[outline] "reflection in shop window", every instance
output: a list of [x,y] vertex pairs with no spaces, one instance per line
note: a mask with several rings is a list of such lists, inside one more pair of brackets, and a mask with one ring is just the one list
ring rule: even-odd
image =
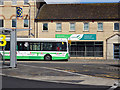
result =
[[69,50],[70,52],[70,56],[73,57],[103,57],[103,42],[73,42],[72,41],[71,46]]

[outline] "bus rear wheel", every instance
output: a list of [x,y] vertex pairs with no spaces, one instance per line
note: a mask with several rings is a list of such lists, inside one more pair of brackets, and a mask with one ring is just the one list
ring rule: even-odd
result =
[[48,54],[47,53],[44,57],[44,60],[48,61],[52,60],[52,56]]

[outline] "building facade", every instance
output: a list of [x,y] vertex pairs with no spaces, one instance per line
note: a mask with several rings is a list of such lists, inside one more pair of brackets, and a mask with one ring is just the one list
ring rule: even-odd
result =
[[[119,11],[120,7],[120,3],[110,3],[90,4],[46,4],[46,2],[43,2],[44,0],[40,2],[36,2],[36,0],[3,0],[0,4],[0,15],[0,27],[9,28],[15,29],[16,25],[17,25],[17,29],[28,29],[31,27],[32,29],[29,34],[29,31],[25,31],[19,32],[17,33],[17,37],[19,37],[28,38],[30,34],[30,38],[67,38],[71,43],[69,47],[69,50],[71,58],[88,59],[120,59],[120,23],[119,25],[120,17]],[[21,18],[17,18],[17,24],[16,23],[15,21],[16,17],[16,7],[22,7],[23,9],[23,17]],[[31,13],[28,13],[30,9]],[[29,24],[30,22],[30,26],[29,28]],[[30,4],[25,4],[28,3]]]
[[119,3],[112,3],[106,4],[108,3],[105,3],[101,4],[45,4],[39,9],[39,13],[37,14],[36,23],[36,37],[39,38],[66,38],[69,40],[71,40],[70,50],[70,54],[71,58],[88,59],[120,59],[120,31],[119,26],[120,28],[119,20],[120,20],[118,11],[120,7],[119,8]]
[[[17,32],[17,36],[20,37],[28,38],[30,36],[32,38],[36,37],[35,36],[35,26],[34,19],[36,15],[37,10],[36,7],[36,1],[34,0],[1,0],[0,3],[0,27],[12,29],[15,29],[17,25],[17,29],[28,29],[31,27],[32,29],[29,34],[29,31],[21,31]],[[23,14],[22,15],[23,17],[22,18],[18,17],[17,18],[17,24],[16,21],[16,7],[21,7],[22,9]],[[30,23],[30,27],[29,26]]]

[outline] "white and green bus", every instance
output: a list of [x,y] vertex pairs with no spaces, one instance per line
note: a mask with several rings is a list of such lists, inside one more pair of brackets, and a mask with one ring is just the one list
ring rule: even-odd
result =
[[[69,59],[68,44],[68,40],[64,38],[18,38],[17,41],[17,49],[16,47],[17,53],[16,51],[17,55],[17,59],[27,59],[31,60],[29,59],[36,60],[67,60]],[[3,50],[0,50],[0,55],[5,59],[10,59],[10,39],[7,38],[6,40],[7,42],[6,46],[3,48],[4,47],[0,48]]]

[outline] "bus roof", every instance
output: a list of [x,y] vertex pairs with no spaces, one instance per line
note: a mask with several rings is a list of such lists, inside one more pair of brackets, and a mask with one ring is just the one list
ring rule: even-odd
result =
[[[67,39],[65,38],[17,38],[17,41],[28,41],[29,42],[30,41],[35,42],[39,41],[46,42],[67,42]],[[10,38],[6,38],[6,41],[10,41]]]

